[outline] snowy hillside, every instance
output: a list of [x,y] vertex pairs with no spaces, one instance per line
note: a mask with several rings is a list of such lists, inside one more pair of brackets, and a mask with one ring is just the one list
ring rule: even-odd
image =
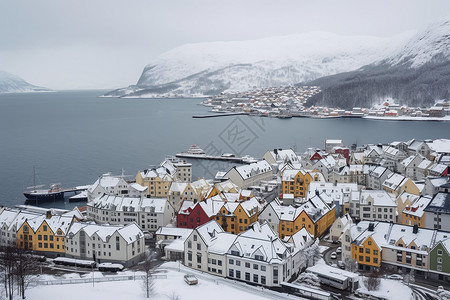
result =
[[406,34],[390,38],[385,38],[362,36],[342,36],[334,34],[321,32],[313,32],[302,34],[268,38],[257,40],[233,42],[221,42],[189,44],[178,47],[163,54],[153,62],[146,66],[137,84],[124,89],[120,89],[107,94],[109,96],[147,97],[164,95],[169,96],[193,96],[217,94],[223,91],[239,91],[263,87],[285,85],[311,80],[324,76],[354,70],[371,63],[383,59],[398,49],[412,34]]
[[450,20],[446,20],[431,25],[425,30],[412,37],[404,46],[399,48],[399,50],[386,60],[391,66],[394,66],[402,64],[406,64],[412,68],[417,68],[422,66],[427,63],[431,62],[435,63],[449,61],[450,59]]
[[0,93],[13,93],[28,92],[45,91],[49,91],[49,89],[44,88],[32,85],[25,81],[21,78],[3,71],[0,71]]
[[316,105],[336,106],[346,108],[357,106],[369,107],[388,98],[393,99],[401,104],[420,107],[432,105],[436,100],[450,99],[450,16],[448,19],[431,25],[423,31],[415,35],[407,42],[386,58],[355,71],[320,78],[303,84],[319,85],[323,91],[309,99],[309,104]]

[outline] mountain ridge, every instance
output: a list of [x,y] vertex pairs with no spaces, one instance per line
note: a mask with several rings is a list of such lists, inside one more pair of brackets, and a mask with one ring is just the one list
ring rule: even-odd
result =
[[321,32],[311,32],[302,34],[283,36],[249,41],[201,43],[183,45],[175,48],[163,54],[145,67],[136,85],[116,90],[106,94],[105,96],[119,97],[186,96],[207,96],[226,91],[234,91],[281,85],[286,85],[314,79],[323,76],[353,70],[372,62],[381,59],[399,47],[411,36],[411,32],[389,38],[361,36],[341,36],[336,34]]
[[0,93],[12,93],[31,92],[35,92],[50,91],[50,89],[33,85],[27,82],[23,79],[16,75],[0,70]]

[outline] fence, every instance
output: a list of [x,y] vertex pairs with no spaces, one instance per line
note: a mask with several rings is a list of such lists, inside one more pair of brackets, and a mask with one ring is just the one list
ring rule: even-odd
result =
[[[34,280],[31,284],[35,286],[40,285],[58,285],[73,284],[90,283],[95,282],[93,283],[103,282],[118,281],[139,280],[144,279],[146,275],[129,275],[125,276],[111,276],[92,278],[79,278],[65,279],[43,280]],[[151,275],[151,278],[156,279],[166,279],[168,275]]]

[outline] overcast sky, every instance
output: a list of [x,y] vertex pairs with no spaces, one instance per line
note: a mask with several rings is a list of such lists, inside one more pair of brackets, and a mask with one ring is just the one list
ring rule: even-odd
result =
[[316,1],[312,0],[271,0],[228,0],[224,1],[206,0],[191,1],[187,0],[98,0],[41,0],[37,1],[1,0],[0,5],[0,69],[17,75],[34,84],[56,89],[100,88],[107,89],[121,87],[136,83],[144,66],[161,53],[179,45],[198,42],[244,40],[314,31],[324,31],[347,35],[363,35],[390,36],[410,30],[419,30],[427,25],[450,15],[450,0],[404,0],[400,1],[384,0],[373,1],[343,0]]

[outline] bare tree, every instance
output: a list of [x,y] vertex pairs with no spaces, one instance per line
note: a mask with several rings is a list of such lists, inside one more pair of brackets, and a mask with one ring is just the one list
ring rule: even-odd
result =
[[308,267],[314,265],[322,256],[320,251],[318,239],[314,243],[307,248],[306,248],[304,252],[306,261],[306,267]]
[[150,298],[150,296],[153,292],[154,284],[153,280],[151,276],[151,273],[153,265],[153,259],[154,255],[148,250],[145,252],[145,256],[142,265],[144,272],[144,279],[143,284],[146,295],[146,298]]
[[409,286],[410,284],[415,282],[414,270],[412,268],[409,273],[404,276],[403,279],[404,283]]
[[0,265],[2,276],[2,281],[4,282],[5,294],[6,298],[10,300],[14,299],[13,298],[14,284],[15,283],[14,278],[14,274],[15,262],[14,253],[17,248],[10,246],[6,246],[1,249]]
[[36,257],[30,254],[27,250],[16,248],[15,257],[15,263],[14,274],[18,288],[20,297],[25,300],[25,292],[30,282],[34,276],[38,273],[39,263]]
[[180,298],[178,294],[174,291],[171,291],[173,292],[169,295],[168,296],[169,299],[172,300],[180,300]]
[[374,291],[378,290],[379,287],[381,282],[380,275],[378,272],[373,271],[373,272],[369,274],[365,281],[365,284],[368,291]]
[[356,272],[357,270],[357,261],[354,259],[350,257],[349,257],[344,260],[345,269],[348,271],[352,272]]

